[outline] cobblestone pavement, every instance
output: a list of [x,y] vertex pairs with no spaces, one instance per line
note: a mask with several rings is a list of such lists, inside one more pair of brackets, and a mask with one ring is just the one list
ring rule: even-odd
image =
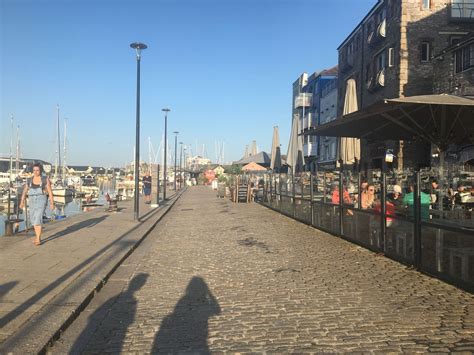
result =
[[121,284],[107,284],[87,311],[67,331],[51,352],[80,351],[96,353],[119,352],[248,352],[344,352],[348,351],[377,352],[425,352],[474,351],[474,299],[473,295],[407,268],[403,265],[305,225],[256,204],[234,204],[229,201],[216,198],[215,193],[204,187],[196,187],[188,190],[137,251],[136,262]]

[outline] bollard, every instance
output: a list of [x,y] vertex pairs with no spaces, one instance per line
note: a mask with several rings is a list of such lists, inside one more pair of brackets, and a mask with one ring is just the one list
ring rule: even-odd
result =
[[14,234],[14,228],[15,224],[17,224],[23,221],[23,219],[19,219],[18,218],[14,219],[8,219],[4,221],[5,225],[5,232],[4,236],[13,236]]
[[13,236],[13,224],[10,220],[6,220],[5,223],[5,236]]

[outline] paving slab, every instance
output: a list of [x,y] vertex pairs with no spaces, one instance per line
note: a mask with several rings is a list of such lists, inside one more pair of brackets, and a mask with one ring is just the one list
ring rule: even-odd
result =
[[86,305],[111,274],[148,234],[153,227],[167,212],[180,196],[180,192],[173,195],[158,208],[152,209],[142,202],[140,207],[141,217],[139,222],[133,220],[133,201],[125,201],[119,202],[120,211],[111,213],[100,207],[88,212],[76,215],[60,221],[48,223],[42,236],[43,244],[39,247],[33,245],[34,235],[33,231],[18,234],[12,237],[0,237],[0,307],[0,353],[38,353],[69,322],[74,319],[78,310]]

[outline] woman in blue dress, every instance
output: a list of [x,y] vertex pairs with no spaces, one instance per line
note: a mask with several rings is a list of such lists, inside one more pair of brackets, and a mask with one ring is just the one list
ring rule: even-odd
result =
[[28,195],[29,218],[34,228],[36,239],[35,237],[34,244],[38,246],[41,245],[41,238],[43,217],[47,202],[47,197],[48,195],[51,209],[54,210],[54,206],[50,180],[46,176],[42,176],[43,170],[41,164],[33,164],[33,177],[28,180],[23,190],[20,206],[20,208],[24,208],[26,196]]

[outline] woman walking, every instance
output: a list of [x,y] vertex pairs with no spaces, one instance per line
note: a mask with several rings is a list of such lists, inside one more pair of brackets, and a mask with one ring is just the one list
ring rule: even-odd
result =
[[45,176],[42,175],[43,171],[41,164],[33,164],[33,177],[27,181],[23,190],[21,201],[20,208],[24,208],[26,197],[28,193],[29,201],[29,217],[34,229],[36,238],[33,243],[37,246],[41,245],[41,239],[43,216],[46,206],[48,194],[49,198],[51,210],[54,210],[54,206],[50,180]]

